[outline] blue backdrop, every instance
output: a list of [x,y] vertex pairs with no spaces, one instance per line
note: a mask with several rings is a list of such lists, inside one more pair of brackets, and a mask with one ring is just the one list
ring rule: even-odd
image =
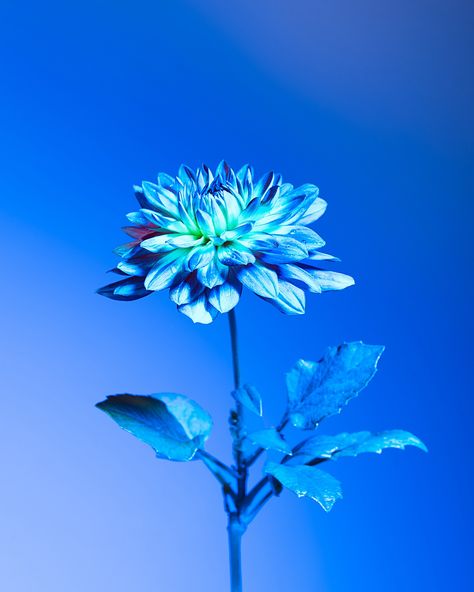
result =
[[400,427],[417,433],[431,449],[428,455],[414,449],[341,460],[331,470],[343,482],[345,497],[328,516],[315,504],[286,493],[266,507],[245,537],[244,562],[246,591],[367,592],[469,590],[472,547],[472,262],[473,4],[465,0],[218,1],[214,0],[37,2],[3,2],[0,7],[2,71],[0,79],[2,270],[0,505],[0,589],[10,592],[195,591],[222,592],[228,585],[225,521],[218,487],[200,463],[185,465],[154,460],[152,451],[125,434],[92,406],[107,394],[126,391],[140,393],[173,390],[195,398],[214,415],[216,427],[208,447],[228,460],[229,439],[226,428],[231,376],[226,319],[204,328],[177,314],[165,294],[129,304],[112,302],[93,294],[115,261],[111,249],[122,241],[124,214],[134,208],[131,184],[153,178],[158,170],[174,172],[182,161],[196,167],[202,160],[213,166],[224,156],[234,167],[250,161],[260,173],[274,167],[295,184],[316,182],[330,207],[317,227],[333,252],[344,260],[339,269],[355,276],[358,285],[343,292],[311,297],[304,318],[287,317],[247,294],[238,309],[244,378],[257,384],[266,397],[269,416],[277,419],[284,404],[284,373],[298,357],[318,359],[326,345],[357,339],[388,346],[374,382],[343,414],[324,423],[327,432]]

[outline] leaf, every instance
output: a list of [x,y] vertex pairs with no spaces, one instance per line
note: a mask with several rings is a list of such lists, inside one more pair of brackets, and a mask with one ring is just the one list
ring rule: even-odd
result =
[[314,429],[322,419],[340,412],[342,408],[364,388],[375,374],[378,361],[384,349],[383,346],[367,345],[361,342],[352,342],[328,348],[323,359],[318,362],[299,360],[291,371],[287,373],[288,409],[293,426],[304,429]]
[[150,446],[155,450],[157,457],[177,461],[188,461],[192,459],[198,449],[202,448],[212,428],[212,418],[197,403],[182,395],[170,393],[162,393],[149,396],[124,394],[111,396],[96,405],[100,409],[108,414],[119,426]]
[[289,466],[271,462],[266,464],[265,468],[265,472],[275,478],[278,482],[298,495],[298,497],[308,497],[319,503],[327,513],[329,512],[336,501],[342,497],[342,492],[340,484],[338,480],[328,473],[314,467],[304,465],[296,466]]
[[248,384],[244,384],[243,386],[233,391],[232,395],[237,402],[239,402],[251,411],[257,415],[261,417],[263,412],[262,409],[262,402],[261,395],[254,386]]
[[292,448],[284,439],[280,433],[274,428],[267,428],[250,433],[247,437],[250,441],[266,450],[270,449],[287,454],[291,455]]
[[295,457],[301,462],[310,462],[317,459],[335,459],[346,456],[356,456],[362,453],[369,452],[380,454],[384,449],[391,448],[403,449],[407,446],[414,446],[426,451],[428,450],[421,440],[409,432],[402,430],[388,430],[381,432],[375,433],[364,431],[353,433],[343,433],[333,436],[314,436],[305,441],[299,450],[295,453]]

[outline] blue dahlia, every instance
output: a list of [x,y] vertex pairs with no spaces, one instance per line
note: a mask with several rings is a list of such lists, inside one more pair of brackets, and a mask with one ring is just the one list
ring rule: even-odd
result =
[[244,286],[286,314],[302,314],[305,310],[305,291],[316,293],[346,288],[355,282],[349,275],[321,269],[321,262],[338,260],[332,256],[318,251],[326,243],[316,232],[307,227],[324,213],[327,203],[318,196],[318,188],[310,183],[297,187],[282,181],[281,175],[270,172],[255,180],[253,169],[246,164],[237,173],[225,162],[220,162],[214,174],[205,164],[195,171],[182,164],[176,178],[160,172],[156,183],[144,182],[134,190],[141,209],[126,216],[131,224],[123,229],[133,240],[115,250],[121,259],[114,271],[124,278],[100,289],[99,293],[115,300],[133,300],[166,289],[179,311],[198,323],[211,323],[218,313],[227,313],[236,306]]

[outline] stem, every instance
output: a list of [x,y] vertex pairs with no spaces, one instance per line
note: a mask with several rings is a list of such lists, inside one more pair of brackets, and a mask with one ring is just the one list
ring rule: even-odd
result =
[[235,389],[238,389],[240,386],[240,373],[238,352],[237,333],[237,328],[235,311],[233,308],[228,314],[231,343],[232,352],[233,370],[234,381]]
[[[246,496],[247,480],[247,470],[243,457],[241,448],[243,437],[243,406],[237,400],[235,410],[231,412],[230,422],[233,439],[233,450],[237,475],[237,493],[235,501],[236,512],[229,513],[228,535],[231,583],[231,592],[242,592],[241,552],[241,538],[246,526],[241,522],[241,510]],[[232,353],[234,384],[236,390],[240,387],[240,374],[237,335],[237,326],[235,312],[233,308],[228,314]]]
[[239,517],[232,513],[229,517],[228,530],[229,552],[230,570],[231,592],[242,592],[242,582],[241,559],[241,541],[243,530],[239,520]]

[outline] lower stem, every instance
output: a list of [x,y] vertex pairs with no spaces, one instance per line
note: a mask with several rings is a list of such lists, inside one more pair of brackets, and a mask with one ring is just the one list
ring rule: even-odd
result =
[[[235,502],[235,511],[229,513],[228,532],[231,588],[231,592],[242,592],[241,545],[241,539],[245,529],[242,525],[240,513],[246,494],[247,471],[241,450],[242,438],[242,432],[243,410],[241,402],[237,402],[235,410],[231,414],[231,420],[233,439],[233,446],[235,465],[238,477],[238,485]],[[235,389],[240,388],[240,372],[238,356],[237,331],[236,317],[233,309],[228,314],[232,353],[234,384]]]
[[230,515],[228,525],[228,536],[229,552],[231,592],[242,592],[242,581],[241,558],[241,542],[243,531],[238,516]]

